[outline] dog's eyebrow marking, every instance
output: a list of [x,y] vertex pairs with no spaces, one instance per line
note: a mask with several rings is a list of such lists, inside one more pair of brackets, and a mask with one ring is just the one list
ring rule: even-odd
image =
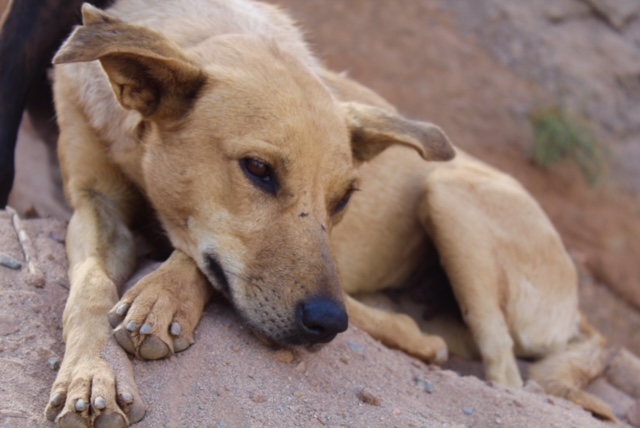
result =
[[299,215],[300,218],[303,218],[308,216],[310,214],[306,212],[301,212]]

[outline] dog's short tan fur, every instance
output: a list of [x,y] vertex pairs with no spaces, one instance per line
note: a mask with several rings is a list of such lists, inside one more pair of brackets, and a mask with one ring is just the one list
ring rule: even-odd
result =
[[[392,145],[403,145],[427,159],[448,160],[454,153],[445,135],[435,125],[407,120],[390,111],[352,102],[339,102],[318,77],[324,72],[288,18],[272,6],[246,1],[203,0],[184,2],[131,0],[118,3],[106,13],[83,6],[83,26],[76,29],[55,57],[55,98],[60,130],[59,150],[66,194],[75,212],[69,225],[67,242],[71,290],[64,314],[65,357],[52,391],[46,417],[62,426],[124,426],[139,419],[145,412],[133,384],[118,381],[107,356],[111,333],[108,317],[115,329],[115,337],[124,348],[144,358],[159,358],[187,348],[193,340],[193,331],[212,292],[209,282],[232,301],[239,313],[256,331],[277,342],[292,344],[325,342],[346,328],[347,313],[328,236],[359,181],[356,166]],[[144,221],[150,206],[160,220],[175,250],[161,268],[141,280],[116,307],[120,286],[133,273],[135,254],[132,228]]]

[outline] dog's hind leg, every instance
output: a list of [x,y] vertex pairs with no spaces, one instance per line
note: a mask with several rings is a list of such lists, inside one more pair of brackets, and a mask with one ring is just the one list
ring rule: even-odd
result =
[[440,364],[445,362],[448,356],[446,345],[440,336],[428,336],[423,334],[415,321],[407,315],[391,313],[365,305],[350,296],[346,295],[346,301],[350,322],[362,329],[388,347],[399,349],[408,354],[430,363]]
[[491,181],[480,174],[475,175],[472,170],[468,177],[460,173],[459,169],[443,167],[430,174],[425,184],[425,197],[420,207],[420,217],[427,232],[437,248],[441,264],[447,274],[465,322],[469,328],[481,354],[488,380],[519,388],[523,383],[514,355],[514,342],[511,336],[502,304],[509,297],[502,294],[507,292],[508,279],[501,265],[500,254],[500,237],[505,233],[502,229],[507,226],[495,220],[494,211],[499,209],[502,196],[499,188],[495,191],[491,186]]
[[68,101],[58,105],[61,134],[59,142],[62,152],[61,163],[67,179],[65,183],[67,195],[74,211],[67,233],[67,250],[69,261],[70,291],[63,317],[63,334],[66,344],[65,356],[51,392],[46,414],[49,420],[56,420],[59,426],[72,427],[99,426],[124,427],[144,416],[144,404],[140,401],[134,379],[118,379],[128,373],[115,373],[111,364],[127,358],[123,350],[109,346],[111,331],[107,316],[109,311],[117,301],[119,288],[131,274],[136,262],[133,238],[129,228],[140,196],[118,169],[104,154],[104,147],[95,135],[80,112]]
[[[514,353],[514,343],[509,332],[503,313],[497,302],[497,298],[491,298],[481,293],[467,292],[473,282],[467,279],[465,283],[465,293],[456,295],[462,311],[464,320],[469,328],[481,354],[487,380],[514,387],[521,387],[523,383],[516,361]],[[477,285],[475,290],[482,290],[481,285]],[[451,279],[453,284],[456,279]]]
[[205,305],[212,295],[213,288],[198,268],[193,260],[179,250],[175,250],[169,259],[156,270],[145,276],[130,290],[110,312],[109,317],[117,342],[129,352],[143,359],[159,359],[184,350],[194,342],[193,333],[201,317]]

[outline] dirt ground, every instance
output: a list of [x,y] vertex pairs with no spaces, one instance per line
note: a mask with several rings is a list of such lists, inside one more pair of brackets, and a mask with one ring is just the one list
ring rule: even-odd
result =
[[[407,115],[440,124],[458,146],[514,175],[536,196],[559,229],[581,272],[580,298],[583,309],[612,344],[625,346],[640,355],[640,207],[640,4],[633,0],[572,0],[512,3],[506,0],[436,0],[393,2],[354,0],[347,2],[280,0],[305,29],[314,48],[332,69],[343,71],[381,93]],[[603,426],[576,406],[545,395],[490,386],[477,379],[434,368],[382,347],[354,327],[317,353],[281,351],[265,347],[248,332],[225,304],[212,304],[198,330],[197,344],[188,351],[167,361],[134,364],[137,380],[150,411],[138,426],[240,426],[401,426],[511,426]],[[0,311],[0,418],[5,427],[47,426],[41,416],[55,373],[48,360],[62,357],[60,322],[67,286],[62,238],[68,211],[61,202],[47,149],[25,120],[19,139],[17,182],[10,202],[21,214],[52,218],[25,222],[37,254],[37,264],[46,277],[44,289],[28,285],[26,270],[13,271],[0,267],[0,287],[5,305]],[[560,104],[587,120],[608,149],[608,170],[597,187],[588,187],[575,166],[565,163],[548,170],[534,166],[528,157],[533,145],[529,116],[537,107]],[[7,214],[0,215],[0,253],[22,260],[21,249]],[[599,384],[593,386],[605,395],[623,417],[633,402]],[[479,373],[478,365],[451,365],[463,373]]]

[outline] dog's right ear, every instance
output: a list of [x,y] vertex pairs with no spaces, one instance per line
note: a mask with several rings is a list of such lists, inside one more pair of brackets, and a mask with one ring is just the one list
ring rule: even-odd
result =
[[370,160],[388,147],[395,145],[401,145],[415,150],[423,159],[431,161],[444,161],[452,159],[455,155],[455,150],[445,133],[438,127],[430,123],[410,120],[385,109],[356,102],[342,102],[341,106],[346,115],[347,125],[351,134],[352,151],[355,162],[365,162]]
[[109,79],[117,99],[123,107],[139,111],[148,120],[162,120],[179,118],[187,112],[206,81],[206,75],[182,54],[179,47],[161,34],[145,27],[126,23],[86,3],[82,6],[83,26],[77,27],[52,60],[54,64],[99,60]]

